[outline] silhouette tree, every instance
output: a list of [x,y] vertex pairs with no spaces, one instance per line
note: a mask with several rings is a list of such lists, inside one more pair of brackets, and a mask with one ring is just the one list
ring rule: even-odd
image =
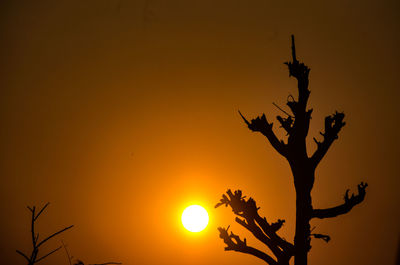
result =
[[361,203],[365,198],[367,184],[362,182],[358,186],[358,194],[349,195],[349,190],[345,191],[344,203],[335,207],[324,209],[315,209],[312,204],[311,193],[315,178],[315,171],[319,163],[323,158],[334,141],[338,138],[338,134],[344,125],[344,113],[337,112],[325,118],[324,131],[320,133],[323,138],[321,142],[314,138],[316,149],[312,155],[308,156],[306,145],[306,138],[308,134],[312,109],[306,109],[310,92],[308,88],[310,68],[296,59],[294,36],[292,34],[292,62],[285,62],[289,70],[289,74],[298,80],[298,96],[297,101],[293,96],[289,96],[287,104],[293,115],[283,111],[287,117],[276,116],[278,121],[287,134],[287,141],[279,140],[272,129],[273,123],[268,122],[265,114],[249,121],[238,111],[249,129],[254,132],[259,132],[265,136],[276,151],[288,161],[292,172],[296,194],[296,221],[294,245],[276,234],[282,226],[285,220],[279,220],[274,223],[269,223],[266,218],[262,218],[258,213],[259,208],[253,198],[246,199],[240,190],[233,192],[229,190],[222,197],[216,208],[222,205],[230,206],[236,215],[235,221],[251,232],[256,238],[267,246],[275,257],[247,245],[246,239],[241,240],[239,236],[233,233],[228,234],[228,228],[218,228],[221,237],[226,245],[225,251],[236,251],[253,255],[263,260],[270,265],[288,265],[290,259],[294,256],[294,265],[306,265],[308,252],[311,248],[310,242],[312,237],[329,241],[330,237],[326,235],[311,233],[310,220],[314,218],[330,218],[347,213],[356,205]]
[[42,240],[39,240],[39,233],[36,233],[35,226],[37,220],[47,207],[50,204],[48,203],[37,212],[35,206],[31,207],[27,207],[31,213],[31,230],[32,250],[30,256],[26,255],[22,251],[16,250],[17,253],[24,257],[28,265],[33,265],[39,262],[59,250],[62,246],[59,247],[42,256],[39,258],[38,256],[40,248],[49,240],[54,237],[73,227],[73,225],[64,228],[54,233],[47,237]]

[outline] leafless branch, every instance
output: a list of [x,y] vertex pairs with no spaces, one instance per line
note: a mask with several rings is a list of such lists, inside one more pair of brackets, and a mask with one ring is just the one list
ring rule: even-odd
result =
[[312,218],[321,218],[319,219],[335,217],[349,212],[355,205],[359,204],[364,200],[366,193],[366,188],[369,184],[362,182],[358,185],[358,194],[356,195],[352,194],[349,198],[349,190],[346,191],[344,198],[345,202],[342,204],[338,206],[330,208],[324,209],[313,209],[312,216]]
[[328,243],[330,240],[331,239],[329,235],[320,234],[316,234],[314,233],[309,235],[317,239],[321,239]]
[[47,207],[50,203],[48,202],[39,212],[35,217],[34,219],[37,220],[38,218],[41,214]]
[[32,265],[44,259],[57,251],[61,248],[61,246],[57,248],[45,255],[39,258],[37,258],[39,251],[40,246],[41,246],[50,239],[63,232],[73,227],[73,225],[70,226],[58,231],[58,232],[54,233],[43,240],[39,243],[38,244],[39,237],[39,233],[35,234],[35,227],[36,221],[41,214],[42,214],[49,204],[48,202],[44,207],[42,207],[40,211],[36,214],[36,208],[35,206],[31,207],[26,207],[30,210],[31,214],[31,231],[32,247],[32,251],[30,257],[29,257],[20,251],[16,250],[17,253],[21,255],[27,260],[28,264],[28,265]]
[[277,119],[280,123],[282,128],[284,128],[287,133],[287,135],[290,135],[292,133],[293,129],[293,126],[294,120],[290,115],[288,118],[284,118],[278,115],[277,118]]
[[30,259],[22,252],[18,250],[16,250],[17,253],[21,255],[29,262]]
[[65,251],[70,265],[72,265],[72,259],[71,261],[72,257],[70,255],[66,245],[64,243],[62,239],[61,241],[62,245]]
[[45,239],[40,242],[37,246],[38,247],[39,247],[43,244],[50,239],[63,232],[73,227],[73,225],[66,227],[62,229],[57,232],[56,232],[49,236]]
[[225,248],[226,251],[235,251],[253,255],[263,260],[269,264],[272,265],[278,265],[278,263],[271,257],[265,253],[259,250],[254,248],[247,245],[246,239],[242,240],[241,240],[239,236],[231,232],[230,234],[228,233],[229,225],[227,229],[219,227],[218,229],[220,233],[220,237],[224,242],[227,246]]
[[250,130],[254,132],[261,132],[267,138],[270,143],[275,149],[279,153],[283,156],[287,156],[286,155],[285,145],[284,142],[279,140],[276,136],[272,129],[273,123],[268,123],[268,122],[264,113],[261,117],[257,117],[256,119],[252,119],[250,123],[242,114],[239,110],[239,113],[242,118],[247,125]]
[[54,253],[60,249],[61,249],[62,246],[61,246],[57,248],[45,255],[38,259],[37,259],[35,263],[37,263],[47,257]]
[[314,140],[317,145],[317,149],[310,159],[313,166],[316,167],[325,155],[332,144],[334,140],[338,139],[338,134],[342,128],[346,124],[343,120],[345,115],[342,113],[335,112],[334,114],[325,118],[325,133],[320,133],[324,138],[322,142],[318,142],[314,137]]
[[288,262],[293,253],[293,245],[283,239],[276,234],[276,231],[280,229],[284,222],[284,219],[270,225],[265,218],[261,218],[258,213],[259,208],[256,206],[256,202],[251,198],[246,200],[239,189],[233,193],[229,189],[223,196],[219,203],[214,207],[218,207],[222,205],[230,206],[235,214],[239,216],[235,220],[254,235],[259,240],[265,244],[272,252],[276,257],[279,264],[283,261]]
[[272,104],[281,111],[288,116],[293,118],[294,117],[280,107],[275,103],[273,102]]
[[[298,81],[299,98],[298,103],[299,103],[298,107],[302,110],[304,111],[306,107],[310,91],[308,89],[309,80],[308,78],[310,70],[309,66],[308,68],[304,63],[301,63],[297,60],[296,55],[294,36],[292,34],[292,48],[291,46],[292,52],[292,62],[286,62],[284,63],[288,66],[289,72],[289,76],[291,76],[295,77]],[[295,116],[296,116],[297,111],[297,107],[294,112]]]

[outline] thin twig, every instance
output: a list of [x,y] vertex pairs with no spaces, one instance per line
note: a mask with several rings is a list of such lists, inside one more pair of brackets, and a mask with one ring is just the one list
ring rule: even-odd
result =
[[45,239],[40,242],[37,246],[38,247],[39,247],[44,243],[55,236],[73,227],[73,225],[70,226],[65,228],[51,235]]
[[54,253],[60,249],[61,249],[62,246],[61,246],[57,248],[47,254],[42,257],[38,259],[37,259],[35,263],[39,262],[40,261]]
[[41,214],[47,207],[50,203],[48,202],[39,212],[35,217],[35,220],[38,219],[38,218]]
[[16,250],[17,253],[21,255],[29,262],[30,260],[24,253],[18,250]]
[[68,258],[69,262],[70,265],[72,265],[72,262],[71,257],[68,250],[66,245],[64,243],[62,239],[61,241],[62,245],[64,248]]
[[272,104],[284,113],[289,116],[293,118],[294,117],[281,108],[276,104],[273,102]]

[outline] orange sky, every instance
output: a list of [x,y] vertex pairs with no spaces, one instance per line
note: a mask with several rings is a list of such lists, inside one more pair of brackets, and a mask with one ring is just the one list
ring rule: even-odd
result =
[[[398,76],[399,48],[399,1],[273,1],[265,0],[243,1],[220,1],[148,0],[138,1],[116,0],[76,1],[7,1],[1,1],[0,122],[1,162],[0,193],[1,233],[0,255],[4,264],[24,264],[14,249],[28,250],[30,246],[28,205],[51,203],[47,213],[41,217],[39,228],[42,235],[74,223],[74,228],[49,244],[49,248],[58,246],[62,238],[73,256],[89,263],[112,261],[142,265],[265,264],[254,257],[225,251],[215,227],[231,225],[233,231],[247,238],[250,245],[261,246],[235,222],[233,213],[227,208],[212,208],[227,188],[242,189],[246,195],[254,197],[268,220],[287,219],[280,234],[292,242],[295,220],[294,189],[288,163],[270,147],[265,138],[248,130],[237,113],[238,108],[250,118],[265,112],[272,120],[279,112],[271,102],[284,106],[287,96],[296,93],[295,81],[289,78],[284,61],[290,60],[290,34],[295,34],[298,57],[311,67],[310,82],[310,105],[314,109],[309,141],[310,151],[315,147],[312,139],[322,128],[323,118],[337,110],[345,112],[347,124],[319,167],[312,195],[314,206],[323,208],[341,204],[346,189],[355,189],[360,180],[369,182],[366,200],[346,215],[332,219],[311,221],[317,232],[329,234],[332,239],[329,243],[313,239],[309,265],[394,264],[400,229],[398,162],[399,158],[398,119],[399,81]],[[209,209],[210,224],[204,232],[191,234],[180,225],[180,212],[193,201]],[[69,264],[64,253],[58,252],[40,264]]]

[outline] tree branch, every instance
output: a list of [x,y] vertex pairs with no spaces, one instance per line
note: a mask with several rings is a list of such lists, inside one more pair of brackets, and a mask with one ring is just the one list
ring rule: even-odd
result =
[[342,113],[335,112],[335,114],[325,117],[325,133],[320,133],[324,138],[323,142],[319,142],[314,138],[317,145],[317,149],[310,159],[314,167],[315,168],[326,154],[329,148],[332,144],[334,140],[338,139],[338,134],[342,128],[346,124],[343,120],[345,115]]
[[257,223],[267,236],[277,245],[283,250],[288,259],[294,254],[294,245],[277,235],[276,232],[282,227],[285,220],[280,219],[276,222],[271,224],[268,223],[265,217],[261,219],[260,215],[256,216],[256,221]]
[[276,242],[273,242],[268,236],[264,234],[263,230],[255,223],[254,219],[246,219],[244,220],[237,217],[236,216],[235,221],[241,225],[253,234],[257,239],[263,243],[269,248],[271,249],[271,250],[278,259],[278,260],[282,258],[285,255],[283,251],[281,250]]
[[325,241],[327,243],[329,242],[331,238],[330,237],[329,235],[319,234],[318,234],[313,233],[309,235],[317,239],[321,239]]
[[18,250],[15,251],[22,256],[29,262],[30,260],[24,253]]
[[342,204],[338,206],[330,208],[324,209],[313,209],[312,216],[312,218],[319,218],[321,219],[326,218],[337,217],[336,216],[348,213],[355,205],[359,204],[364,200],[366,193],[366,188],[369,184],[362,182],[358,185],[358,194],[356,195],[352,194],[350,198],[349,195],[349,190],[346,191],[344,198],[345,202]]
[[37,263],[47,257],[54,253],[60,249],[61,249],[62,246],[61,246],[57,248],[45,255],[38,259],[37,259],[35,263]]
[[[307,67],[304,63],[301,63],[297,60],[296,55],[295,46],[294,35],[291,36],[292,40],[292,62],[285,62],[285,63],[288,67],[289,73],[289,77],[291,76],[295,77],[298,81],[299,98],[298,99],[299,106],[299,110],[305,111],[305,110],[310,92],[308,89],[309,79],[308,80],[310,69],[311,68]],[[296,114],[295,111],[294,114]]]
[[61,241],[62,245],[67,255],[68,260],[70,265],[72,265],[72,260],[70,259],[72,259],[70,255],[66,245],[64,243],[62,239]]
[[73,225],[70,226],[58,231],[58,232],[54,233],[43,240],[39,243],[38,244],[39,237],[39,233],[35,234],[35,224],[39,216],[42,214],[49,204],[48,202],[44,207],[40,208],[42,209],[36,214],[36,208],[35,206],[31,207],[26,207],[30,210],[31,214],[31,233],[32,247],[32,251],[30,257],[29,257],[20,251],[16,250],[17,253],[21,255],[27,260],[29,265],[32,265],[44,259],[57,251],[61,248],[61,246],[57,248],[45,255],[38,259],[37,257],[38,255],[40,246],[42,245],[50,239],[63,232],[73,227]]
[[260,132],[265,136],[266,136],[271,145],[275,148],[275,150],[283,156],[286,156],[286,152],[285,147],[286,147],[283,141],[280,141],[276,136],[272,129],[273,123],[268,123],[268,122],[264,113],[261,117],[257,117],[256,119],[252,119],[250,123],[242,114],[239,110],[239,113],[242,118],[247,125],[250,130],[254,132]]
[[303,63],[301,63],[297,60],[294,37],[292,34],[292,61],[286,62],[284,64],[288,65],[289,75],[296,78],[298,83],[298,97],[297,102],[291,95],[291,100],[288,99],[287,105],[288,105],[294,115],[294,119],[289,118],[285,119],[281,117],[277,117],[283,128],[287,131],[289,136],[288,141],[288,157],[296,159],[299,157],[293,157],[293,155],[305,155],[305,143],[309,128],[309,125],[311,117],[312,109],[306,110],[310,92],[308,88],[309,82],[309,76],[310,68]]
[[[39,212],[34,218],[35,220],[36,221],[41,214],[47,207],[50,203],[48,202]],[[35,208],[34,206],[33,208]]]
[[274,254],[278,260],[278,263],[285,262],[289,263],[289,260],[294,253],[293,249],[293,245],[283,239],[276,234],[276,231],[282,227],[284,220],[279,220],[271,225],[267,221],[265,218],[261,218],[258,213],[258,208],[255,201],[251,198],[245,201],[245,196],[242,196],[242,192],[238,190],[233,193],[230,189],[227,192],[228,197],[224,194],[221,200],[215,207],[218,207],[222,205],[231,206],[233,212],[243,218],[236,218],[236,221],[252,233],[255,237],[266,245]]
[[220,238],[222,238],[224,242],[227,246],[225,247],[225,251],[235,251],[253,255],[263,260],[269,264],[272,265],[278,265],[278,263],[271,257],[265,253],[259,250],[252,247],[248,246],[247,245],[246,239],[242,240],[241,240],[239,236],[231,232],[229,235],[228,233],[229,225],[227,229],[219,227],[218,229],[220,233]]
[[43,244],[50,239],[63,232],[73,227],[73,225],[66,227],[63,229],[62,229],[57,232],[56,232],[49,236],[45,239],[40,242],[37,246],[38,247],[39,247]]
[[289,116],[286,118],[282,118],[282,117],[278,115],[277,118],[277,119],[280,123],[282,128],[284,128],[287,133],[287,135],[289,135],[291,134],[293,130],[293,126],[294,120],[291,116]]

